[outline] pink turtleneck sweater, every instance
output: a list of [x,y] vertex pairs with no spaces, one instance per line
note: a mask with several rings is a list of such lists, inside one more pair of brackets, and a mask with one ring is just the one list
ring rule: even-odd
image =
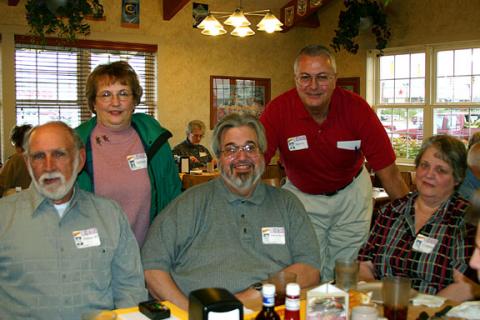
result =
[[[139,136],[132,127],[122,131],[112,131],[98,122],[91,135],[92,154],[93,160],[95,193],[102,196],[115,200],[121,205],[127,216],[140,247],[142,247],[149,225],[149,216],[151,197],[150,182],[146,166],[146,160],[145,151]],[[142,161],[138,162],[132,167],[132,159],[141,159],[145,155],[145,167],[141,166]]]

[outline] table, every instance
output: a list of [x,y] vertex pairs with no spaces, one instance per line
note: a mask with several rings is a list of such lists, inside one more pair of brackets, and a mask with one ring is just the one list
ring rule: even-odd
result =
[[180,173],[179,176],[182,182],[182,188],[185,190],[198,184],[200,184],[206,182],[215,178],[219,176],[221,174],[217,171],[216,171],[209,173],[210,172],[194,173]]
[[[414,306],[410,304],[408,312],[408,316],[407,320],[416,320],[422,311],[426,312],[431,316],[436,312],[441,310],[448,305],[454,306],[459,304],[451,301],[448,301],[440,307],[436,308],[431,308],[424,306]],[[115,310],[120,320],[132,319],[141,320],[149,319],[140,314],[137,307]],[[244,315],[244,320],[250,320],[255,319],[256,313],[261,309],[262,303],[260,296],[259,298],[245,303],[245,307],[255,312]],[[174,318],[170,319],[188,320],[188,313],[169,302],[163,302],[169,307]],[[301,297],[301,319],[305,319],[306,297],[306,290],[302,288]],[[284,311],[284,306],[276,307],[281,317]],[[379,305],[379,315],[383,315],[383,307]]]

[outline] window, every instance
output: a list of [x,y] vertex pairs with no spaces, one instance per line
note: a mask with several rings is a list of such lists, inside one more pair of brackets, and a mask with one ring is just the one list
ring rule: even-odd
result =
[[448,134],[456,136],[467,143],[471,134],[480,130],[480,43],[476,43],[467,47],[456,45],[429,46],[418,49],[394,49],[386,50],[384,56],[372,56],[374,80],[375,86],[372,90],[374,99],[373,105],[391,140],[398,158],[403,159],[414,159],[418,152],[424,137],[428,137],[435,134]]
[[[76,42],[77,47],[67,47],[49,43],[45,46],[34,45],[29,37],[16,36],[15,60],[16,98],[16,119],[17,125],[27,123],[35,125],[54,120],[62,120],[72,127],[76,127],[82,122],[88,120],[91,116],[85,95],[85,86],[88,75],[97,65],[125,59],[134,68],[138,75],[140,83],[144,90],[141,103],[136,107],[136,112],[142,112],[153,115],[156,107],[155,58],[156,46],[89,41],[80,41]],[[129,50],[130,46],[136,50]]]

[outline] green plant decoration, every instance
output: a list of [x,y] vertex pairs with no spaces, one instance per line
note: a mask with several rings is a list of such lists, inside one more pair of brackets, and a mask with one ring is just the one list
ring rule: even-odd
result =
[[90,25],[84,21],[84,17],[88,15],[95,16],[103,16],[103,6],[96,0],[28,0],[25,6],[26,10],[26,18],[30,29],[30,33],[39,38],[40,43],[45,43],[45,38],[49,35],[54,35],[68,42],[74,41],[78,35],[88,35],[90,32]]
[[359,34],[361,27],[364,23],[365,18],[370,20],[371,26],[367,25],[376,39],[376,48],[382,54],[391,36],[391,32],[387,22],[387,17],[385,11],[385,6],[392,0],[384,0],[382,4],[375,0],[345,0],[344,2],[346,9],[340,12],[338,25],[335,31],[335,35],[330,45],[338,53],[342,48],[353,54],[357,53],[359,46],[355,39]]

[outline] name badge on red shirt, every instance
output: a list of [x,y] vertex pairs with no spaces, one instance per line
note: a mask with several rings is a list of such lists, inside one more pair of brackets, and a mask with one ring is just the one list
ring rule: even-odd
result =
[[304,149],[308,149],[308,144],[307,140],[306,135],[300,135],[302,136],[292,137],[288,138],[287,143],[288,141],[288,147],[289,151],[295,151]]
[[421,252],[426,253],[428,254],[432,252],[436,245],[437,245],[438,241],[437,239],[432,238],[419,234],[416,238],[413,245],[413,250]]
[[337,147],[338,149],[351,150],[359,150],[361,146],[361,140],[354,140],[350,141],[337,141]]

